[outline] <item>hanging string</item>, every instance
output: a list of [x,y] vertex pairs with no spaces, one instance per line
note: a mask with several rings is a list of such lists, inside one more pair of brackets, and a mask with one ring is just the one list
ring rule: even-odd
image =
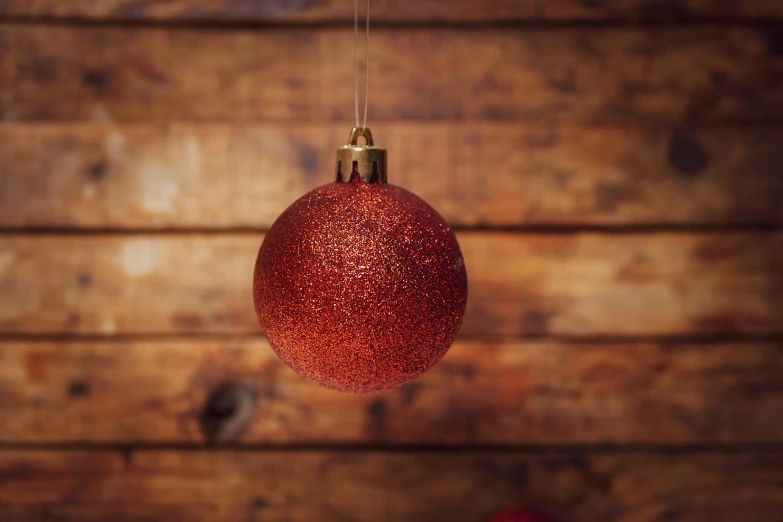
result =
[[368,104],[369,92],[369,46],[370,24],[370,0],[367,0],[366,15],[365,48],[365,80],[364,111],[363,122],[360,127],[359,92],[359,72],[360,68],[358,48],[359,48],[359,23],[358,0],[354,0],[354,79],[355,101],[355,113],[356,127],[365,128],[367,123]]

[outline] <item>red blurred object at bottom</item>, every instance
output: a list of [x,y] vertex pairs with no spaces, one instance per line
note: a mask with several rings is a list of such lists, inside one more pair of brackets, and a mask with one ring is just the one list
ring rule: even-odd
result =
[[502,511],[495,515],[489,522],[556,522],[555,520],[539,512],[532,510],[520,508],[511,508]]

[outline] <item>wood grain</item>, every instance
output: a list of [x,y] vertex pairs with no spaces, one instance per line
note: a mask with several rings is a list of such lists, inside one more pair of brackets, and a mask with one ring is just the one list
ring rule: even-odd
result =
[[[729,129],[653,129],[634,126],[591,126],[567,124],[477,123],[391,123],[375,128],[376,140],[390,150],[390,180],[419,194],[457,227],[482,226],[704,224],[778,224],[783,222],[783,179],[779,167],[783,162],[783,130],[776,127]],[[0,227],[88,227],[124,229],[197,227],[203,229],[268,228],[287,205],[311,189],[333,180],[335,148],[346,141],[349,124],[118,124],[80,124],[11,124],[0,128]]]
[[[97,443],[125,445],[199,443],[207,439],[246,444],[306,444],[319,443],[405,445],[483,445],[634,444],[669,445],[783,443],[783,387],[783,344],[568,344],[552,342],[514,342],[458,341],[442,362],[422,378],[399,389],[371,395],[349,395],[323,389],[300,378],[279,361],[265,340],[171,340],[127,342],[7,342],[0,344],[0,416],[3,420],[0,442],[10,444]],[[229,432],[235,415],[220,417],[208,407],[208,399],[228,386],[247,386],[257,401],[245,432]]]
[[[674,20],[708,18],[783,18],[783,6],[775,0],[747,0],[728,2],[717,0],[679,0],[666,2],[643,0],[606,0],[598,1],[560,0],[429,0],[388,0],[374,4],[372,17],[374,22],[406,22],[410,21],[469,22],[559,20]],[[312,0],[304,2],[286,2],[263,0],[176,0],[163,2],[152,0],[101,0],[86,2],[75,0],[4,0],[0,5],[0,13],[16,18],[54,18],[108,20],[161,20],[241,22],[348,22],[353,20],[352,3],[344,0]]]
[[[527,234],[487,233],[459,234],[469,276],[470,296],[463,334],[659,336],[741,334],[780,334],[783,330],[779,315],[783,301],[783,233]],[[0,238],[0,334],[104,334],[259,333],[251,304],[251,274],[261,234],[201,235],[158,235],[113,236],[97,235],[11,235]]]
[[[444,29],[376,30],[372,42],[373,67],[370,123],[395,120],[561,120],[671,123],[781,121],[783,114],[783,61],[777,32],[764,28],[701,27],[593,30],[588,27],[554,31],[544,30],[485,29],[466,31]],[[352,31],[340,29],[287,29],[219,31],[188,29],[6,25],[0,28],[0,80],[5,86],[0,97],[0,119],[7,121],[63,121],[278,120],[321,121],[345,120],[352,116]]]
[[562,520],[589,522],[659,522],[666,519],[681,522],[778,522],[783,505],[783,458],[778,454],[751,453],[713,454],[532,454],[512,453],[422,454],[319,452],[288,453],[139,451],[122,453],[103,451],[86,452],[0,451],[0,516],[7,522],[31,522],[55,519],[65,521],[138,521],[142,520],[247,522],[264,520],[356,522],[379,519],[390,522],[484,521],[502,508],[520,504],[536,507]]

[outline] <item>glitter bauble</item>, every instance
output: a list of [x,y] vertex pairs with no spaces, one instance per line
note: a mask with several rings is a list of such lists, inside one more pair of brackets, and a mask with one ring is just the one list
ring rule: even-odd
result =
[[442,358],[455,338],[463,319],[467,296],[467,276],[457,240],[441,216],[420,198],[401,188],[385,182],[385,150],[374,147],[366,129],[368,146],[358,147],[352,133],[352,144],[338,151],[338,181],[313,190],[287,208],[270,229],[260,249],[254,271],[254,299],[257,316],[275,352],[289,366],[304,377],[328,388],[351,392],[367,392],[399,386],[421,375]]
[[512,508],[500,512],[493,517],[489,522],[555,522],[551,518],[539,512],[521,508]]

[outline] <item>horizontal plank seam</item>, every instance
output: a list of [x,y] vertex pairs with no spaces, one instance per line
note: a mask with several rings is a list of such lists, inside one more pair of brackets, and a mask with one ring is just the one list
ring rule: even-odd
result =
[[[760,223],[700,223],[623,224],[570,225],[566,224],[498,226],[482,225],[474,226],[456,225],[452,227],[455,232],[485,234],[489,233],[530,235],[539,234],[578,234],[582,233],[627,235],[648,233],[653,234],[659,233],[692,235],[701,234],[772,233],[783,232],[783,223]],[[146,235],[155,236],[180,235],[206,235],[210,236],[233,235],[256,235],[268,233],[269,227],[91,227],[0,227],[0,238],[7,236],[130,236]]]
[[[753,115],[749,117],[730,116],[714,118],[692,119],[675,116],[666,116],[650,115],[637,112],[619,116],[572,116],[566,111],[554,112],[546,116],[525,116],[515,117],[510,113],[501,113],[485,117],[457,116],[434,116],[423,113],[419,118],[409,118],[405,121],[414,124],[504,124],[515,123],[531,125],[558,124],[580,126],[627,126],[634,125],[638,128],[694,129],[718,127],[748,128],[754,126],[762,126],[775,127],[783,125],[783,116],[771,110],[763,116]],[[272,125],[322,125],[334,123],[335,119],[328,117],[304,117],[296,116],[270,117],[263,119],[254,118],[246,120],[230,116],[212,118],[186,117],[159,120],[158,124],[176,123],[197,125],[201,123],[224,124],[233,124],[249,122]],[[95,122],[88,116],[44,118],[36,116],[16,118],[9,117],[7,110],[0,113],[0,124],[4,126],[24,124],[89,124]],[[126,124],[150,123],[154,120],[117,117],[114,121],[118,128]],[[373,125],[391,125],[400,121],[398,117],[382,116],[372,117]]]
[[[783,24],[783,18],[727,16],[710,16],[706,17],[680,17],[643,19],[630,17],[624,18],[619,17],[596,19],[558,19],[538,20],[525,18],[486,20],[376,20],[372,22],[373,28],[400,30],[439,29],[479,30],[490,29],[523,29],[546,30],[636,28],[658,29],[663,28],[724,27],[726,28],[778,26]],[[227,31],[259,29],[352,29],[353,20],[348,18],[331,20],[293,21],[210,19],[156,19],[152,18],[134,19],[111,17],[104,18],[0,15],[0,25],[17,26],[46,26],[140,28],[176,28]]]
[[[483,334],[458,336],[457,342],[495,343],[501,344],[525,341],[547,342],[578,345],[583,344],[645,344],[696,345],[715,345],[745,343],[780,343],[783,350],[783,334],[763,334],[751,333],[745,334],[719,333],[713,334],[662,335],[618,335],[598,334],[577,336],[540,334],[506,335],[493,335]],[[38,334],[8,334],[0,333],[0,344],[23,343],[124,343],[143,342],[214,341],[223,342],[264,340],[264,335],[260,331],[256,334],[248,333],[214,333],[210,332],[176,333],[116,334],[111,335],[78,333]]]
[[[206,129],[213,127],[240,127],[244,128],[263,127],[293,133],[302,129],[313,128],[333,129],[338,128],[350,129],[353,125],[352,121],[331,119],[313,120],[224,119],[127,120],[111,123],[89,120],[13,120],[3,121],[0,127],[0,132],[7,133],[20,132],[59,131],[65,128],[79,130],[91,129],[108,131],[125,130],[142,130],[153,129],[164,130],[176,126],[189,126]],[[783,121],[754,121],[744,120],[735,122],[723,120],[712,121],[670,122],[636,120],[624,121],[616,120],[596,121],[584,120],[563,121],[560,125],[587,130],[618,130],[661,131],[686,128],[693,132],[744,131],[754,130],[769,132],[783,131]],[[402,117],[384,122],[390,126],[442,127],[452,129],[456,127],[472,128],[476,124],[490,124],[496,128],[534,128],[549,129],[553,125],[550,120],[509,119],[505,120],[485,119],[451,119],[423,121],[419,119]],[[344,143],[334,142],[335,150]]]
[[778,454],[783,453],[783,441],[771,443],[713,444],[628,444],[540,445],[400,445],[311,443],[305,444],[241,444],[237,443],[218,445],[175,443],[170,444],[162,443],[134,444],[113,443],[0,443],[0,452],[33,451],[77,451],[154,452],[170,451],[193,452],[230,452],[278,453],[315,452],[372,453],[448,454],[471,453],[527,453],[533,455],[605,454],[694,454],[717,453],[725,454],[738,453],[761,453]]

